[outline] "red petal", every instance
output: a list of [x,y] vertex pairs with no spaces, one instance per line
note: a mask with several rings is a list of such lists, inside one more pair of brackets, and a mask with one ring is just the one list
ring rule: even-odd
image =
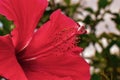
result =
[[72,80],[72,78],[68,77],[61,77],[54,75],[53,75],[50,73],[45,72],[41,71],[36,71],[38,72],[34,71],[28,71],[26,72],[29,80],[34,80],[32,79],[41,80]]
[[[76,38],[78,33],[80,34],[86,30],[82,28],[82,32],[81,29],[79,31],[77,30],[81,27],[79,27],[77,23],[74,22],[74,21],[63,14],[62,14],[60,10],[58,10],[54,12],[50,17],[50,21],[49,21],[40,28],[36,33],[33,38],[31,42],[25,51],[26,51],[24,55],[23,56],[23,57],[28,58],[36,56],[41,54],[52,49],[57,48],[59,48],[55,51],[59,50],[57,51],[62,51],[66,52],[71,51],[75,51],[75,49],[77,50],[78,54],[82,51],[82,48],[78,48],[78,45],[77,47],[76,42],[77,38]],[[33,54],[30,53],[35,53]]]
[[[35,73],[30,72],[33,71],[37,74],[40,73],[38,74],[43,75],[39,72],[44,71],[51,74],[52,75],[55,75],[61,77],[69,77],[73,79],[71,80],[88,80],[90,79],[89,66],[78,54],[82,51],[82,48],[78,48],[78,47],[76,44],[76,37],[79,31],[79,35],[81,31],[82,30],[79,30],[78,31],[79,27],[74,21],[62,14],[60,10],[56,10],[51,16],[49,21],[41,27],[35,35],[34,35],[33,39],[30,44],[22,53],[24,55],[19,55],[21,63],[23,66],[26,72],[26,73],[31,80],[34,78],[38,77],[37,75],[31,76]],[[56,79],[52,79],[50,76],[48,80],[58,80]],[[32,70],[29,72],[27,71]],[[63,80],[65,79],[60,79]],[[83,30],[82,32],[84,32]],[[46,77],[42,77],[44,78]],[[41,79],[43,80],[45,79]]]
[[23,48],[27,46],[28,42],[29,43],[35,28],[45,9],[46,8],[48,3],[47,4],[47,0],[28,0],[30,1],[26,0],[0,0],[0,14],[2,14],[6,16],[9,20],[13,20],[15,24],[16,28],[13,30],[12,34],[13,38],[13,42],[18,51],[22,50]]
[[13,44],[12,46],[12,41],[9,36],[3,36],[5,37],[0,36],[0,76],[3,76],[9,80],[27,80],[24,74],[24,73],[21,68],[17,61],[14,51]]
[[[74,55],[70,55],[70,52],[66,53],[67,54],[63,54],[56,52],[58,53],[53,52],[55,53],[51,52],[47,52],[48,54],[52,54],[51,55],[37,58],[34,60],[23,61],[22,64],[26,74],[29,80],[37,79],[38,80],[40,79],[45,80],[90,80],[90,77],[89,66],[84,60],[84,59],[78,56]],[[58,54],[60,55],[55,55]]]

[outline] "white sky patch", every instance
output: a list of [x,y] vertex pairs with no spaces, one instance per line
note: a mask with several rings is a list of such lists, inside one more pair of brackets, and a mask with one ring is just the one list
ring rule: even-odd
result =
[[60,3],[62,1],[60,0],[55,0],[55,3]]
[[2,22],[0,22],[0,28],[4,27],[3,26]]
[[84,50],[83,55],[85,57],[93,57],[95,54],[95,49],[92,43],[90,43],[88,47]]
[[119,12],[120,10],[120,0],[113,0],[113,2],[110,7],[110,10],[113,12]]
[[85,2],[84,3],[85,7],[90,7],[95,11],[98,9],[97,5],[97,1],[99,0],[84,0]]
[[104,32],[107,33],[109,33],[109,31],[107,27],[105,26],[107,26],[105,22],[101,21],[96,27],[96,35],[99,36]]
[[106,38],[102,38],[101,41],[102,44],[105,49],[108,45],[108,42]]
[[100,53],[102,52],[102,48],[97,42],[95,45],[96,50]]
[[113,45],[110,49],[111,54],[115,55],[119,55],[118,52],[119,54],[120,50],[118,46],[117,45]]
[[76,4],[81,1],[79,0],[71,0],[71,1],[72,4]]
[[115,34],[120,35],[120,34],[119,30],[114,26],[116,26],[114,22],[110,20],[106,20],[106,25],[107,23],[109,32],[111,32]]
[[88,35],[89,33],[90,35],[91,30],[92,29],[88,26],[86,29]]

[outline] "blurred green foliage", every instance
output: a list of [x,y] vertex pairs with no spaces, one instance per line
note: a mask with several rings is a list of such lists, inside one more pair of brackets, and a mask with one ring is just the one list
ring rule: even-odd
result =
[[[10,33],[12,29],[12,25],[13,23],[12,22],[7,20],[5,17],[0,15],[0,21],[1,25],[0,30],[0,35],[4,35]],[[2,26],[3,24],[3,28]]]
[[[116,13],[112,13],[107,7],[109,7],[113,1],[114,0],[98,0],[98,9],[96,11],[89,7],[84,7],[84,5],[81,5],[81,1],[83,0],[79,0],[78,3],[72,4],[71,0],[63,0],[63,2],[56,3],[55,0],[50,0],[50,3],[44,15],[40,21],[38,25],[38,27],[44,23],[49,19],[50,14],[54,11],[59,8],[68,16],[75,20],[76,21],[80,21],[86,24],[85,26],[91,30],[89,33],[90,34],[85,34],[80,36],[81,41],[80,42],[78,45],[84,48],[85,48],[91,43],[95,46],[96,43],[99,44],[102,49],[102,51],[100,52],[96,50],[95,51],[95,55],[91,57],[85,57],[85,58],[90,60],[90,64],[94,69],[92,70],[91,79],[92,80],[120,80],[120,51],[119,52],[115,54],[111,54],[110,50],[113,45],[117,45],[120,50],[120,36],[114,33],[103,33],[99,36],[96,36],[96,26],[102,21],[104,21],[104,16],[107,14],[109,14],[113,16],[111,19],[115,24],[119,32],[120,32],[120,12]],[[2,22],[3,26],[4,27],[0,27],[0,35],[4,35],[10,33],[10,32],[14,27],[13,22],[7,20],[4,16],[0,16],[0,25]],[[75,14],[83,15],[83,13],[78,9],[81,9],[86,12],[89,13],[88,15],[84,17],[84,19],[74,17],[77,15]],[[106,47],[104,47],[101,41],[102,38],[105,38],[107,40],[108,44],[108,46]],[[94,19],[93,19],[91,15],[95,16],[94,17]],[[102,14],[101,11],[104,11]],[[111,25],[106,25],[109,26]],[[100,16],[102,17],[99,17]]]

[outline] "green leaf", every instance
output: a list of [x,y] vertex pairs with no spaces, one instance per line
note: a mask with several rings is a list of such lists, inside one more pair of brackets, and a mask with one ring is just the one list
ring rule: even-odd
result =
[[99,0],[98,3],[98,5],[99,9],[104,8],[109,5],[112,1],[113,0]]
[[78,46],[82,47],[83,48],[87,47],[89,44],[90,40],[87,34],[82,34],[84,35],[80,35],[78,38],[80,39],[80,43],[79,41]]
[[91,80],[101,80],[101,79],[100,75],[96,74],[93,74],[91,78]]
[[0,34],[4,35],[10,33],[12,29],[11,28],[12,23],[13,25],[12,21],[9,21],[5,18],[7,17],[2,16],[1,15],[0,20],[1,21],[3,25],[2,32],[1,30]]
[[89,8],[85,8],[85,10],[91,13],[94,13],[93,9],[88,7]]
[[91,24],[92,19],[90,15],[87,15],[83,22],[87,24]]
[[[119,64],[120,60],[120,58],[115,55],[110,55],[109,58],[110,58],[109,61],[109,63],[110,61],[109,66],[111,66],[115,68],[120,66],[120,62]],[[117,63],[117,64],[116,65],[116,63]]]
[[70,0],[64,0],[67,5],[70,5]]
[[117,25],[117,29],[119,29],[120,31],[120,25]]

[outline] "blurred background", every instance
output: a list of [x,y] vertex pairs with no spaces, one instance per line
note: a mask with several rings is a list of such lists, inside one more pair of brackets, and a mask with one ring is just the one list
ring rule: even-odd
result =
[[[80,42],[77,44],[85,49],[82,55],[91,66],[90,71],[91,69],[91,80],[120,80],[120,0],[49,0],[50,3],[38,25],[38,27],[40,26],[48,20],[51,13],[57,9],[60,8],[65,14],[73,19],[81,25],[83,25],[86,27],[87,33],[88,34],[81,35],[80,38]],[[0,35],[4,35],[10,33],[11,31],[14,27],[13,22],[7,20],[4,16],[0,15]]]

